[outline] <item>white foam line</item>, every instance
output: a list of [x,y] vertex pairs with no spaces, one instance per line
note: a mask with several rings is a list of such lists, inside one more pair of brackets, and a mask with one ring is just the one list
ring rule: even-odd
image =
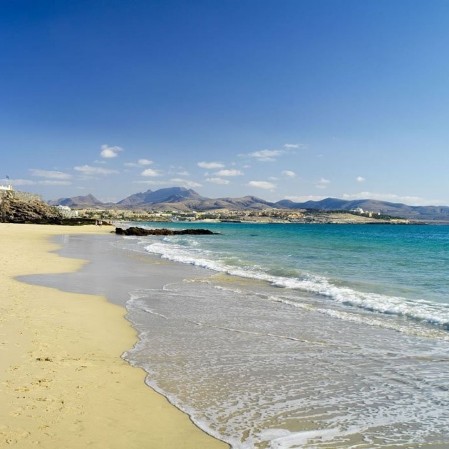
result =
[[322,441],[329,441],[343,433],[337,428],[333,429],[328,429],[304,431],[291,433],[287,431],[284,435],[276,436],[276,433],[271,430],[263,432],[261,436],[266,442],[268,438],[270,449],[286,449],[304,447],[310,440],[319,438]]
[[270,333],[265,333],[252,331],[248,331],[240,329],[226,327],[210,325],[199,322],[189,320],[187,321],[197,326],[205,327],[210,328],[222,330],[230,332],[253,335],[258,336],[269,336],[269,337],[281,339],[301,342],[309,344],[317,344],[322,345],[322,343],[317,342],[313,342],[309,340],[301,339],[294,337],[276,334]]
[[400,297],[388,296],[372,293],[359,292],[347,287],[339,287],[332,284],[324,277],[308,275],[303,279],[274,276],[263,272],[227,266],[219,261],[212,260],[205,258],[203,253],[192,254],[185,249],[174,246],[170,246],[160,242],[156,242],[145,247],[148,252],[159,255],[163,258],[183,263],[189,264],[240,277],[256,279],[268,282],[274,286],[305,291],[326,297],[344,305],[362,308],[369,311],[400,316],[438,326],[449,330],[449,306],[442,304],[436,304],[425,300],[415,301]]

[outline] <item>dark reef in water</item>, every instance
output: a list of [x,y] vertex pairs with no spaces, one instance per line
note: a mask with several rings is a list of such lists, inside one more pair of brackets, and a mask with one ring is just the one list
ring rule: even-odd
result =
[[173,230],[168,229],[164,228],[160,229],[151,229],[151,230],[138,227],[131,227],[126,229],[116,228],[115,232],[117,235],[136,236],[143,236],[154,235],[159,236],[182,235],[213,235],[218,234],[206,229],[197,229]]

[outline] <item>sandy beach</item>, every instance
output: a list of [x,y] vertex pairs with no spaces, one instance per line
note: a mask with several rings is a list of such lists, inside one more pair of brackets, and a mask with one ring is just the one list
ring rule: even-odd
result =
[[73,272],[81,268],[83,261],[63,258],[49,251],[56,250],[57,246],[49,241],[50,236],[78,233],[109,233],[112,227],[79,227],[0,224],[1,299],[0,304],[0,447],[30,448],[36,446],[46,448],[148,448],[223,449],[229,446],[204,433],[191,423],[188,417],[170,404],[165,398],[144,385],[144,372],[127,364],[119,356],[134,344],[136,337],[135,331],[124,318],[125,309],[108,302],[104,297],[63,292],[51,288],[31,285],[15,280],[16,276],[29,274]]

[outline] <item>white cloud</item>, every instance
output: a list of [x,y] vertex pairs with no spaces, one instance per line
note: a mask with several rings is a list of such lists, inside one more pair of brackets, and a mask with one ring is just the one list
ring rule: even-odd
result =
[[194,181],[180,178],[172,178],[170,181],[177,184],[177,185],[188,188],[194,188],[201,187],[202,185]]
[[282,170],[282,173],[284,176],[292,178],[296,176],[296,173],[292,171],[288,170],[284,170],[283,172]]
[[149,169],[145,169],[141,174],[142,176],[151,177],[156,177],[161,176],[161,173],[157,170],[153,170],[155,169],[147,168]]
[[249,186],[258,188],[266,190],[272,190],[276,188],[276,185],[273,183],[266,181],[250,181],[248,184]]
[[219,177],[223,176],[227,177],[231,177],[243,175],[243,172],[239,171],[241,170],[233,169],[224,169],[213,173]]
[[113,158],[117,157],[119,152],[123,151],[124,150],[120,147],[116,146],[110,146],[106,144],[105,144],[101,146],[101,154],[100,152],[101,157],[106,158]]
[[171,182],[163,180],[137,180],[132,182],[135,184],[141,184],[155,186],[163,186],[170,185],[171,183]]
[[172,176],[183,177],[190,177],[190,173],[186,169],[184,166],[170,165],[168,171],[167,170],[168,175]]
[[3,183],[10,184],[14,186],[22,186],[41,185],[48,186],[69,185],[73,184],[70,181],[61,179],[46,179],[37,181],[24,179],[2,179],[1,182]]
[[153,164],[153,161],[146,159],[140,159],[136,162],[128,162],[124,164],[127,167],[140,167],[149,165]]
[[371,199],[399,203],[404,203],[410,205],[420,206],[431,205],[438,205],[442,204],[442,200],[432,199],[425,199],[421,197],[413,196],[407,196],[399,195],[391,193],[385,193],[367,192],[365,191],[354,194],[343,194],[343,198],[348,200],[359,199]]
[[362,182],[363,182],[367,179],[363,178],[365,177],[359,176],[356,178],[356,181],[361,183]]
[[101,175],[105,176],[106,175],[115,174],[120,173],[116,170],[108,169],[101,167],[95,167],[87,165],[82,165],[84,166],[76,166],[75,165],[74,170],[88,176]]
[[301,149],[306,147],[302,144],[290,144],[288,143],[283,145],[284,149],[277,149],[271,150],[267,149],[256,151],[246,154],[241,154],[239,155],[245,157],[250,157],[262,162],[271,162],[276,161],[278,157],[284,154],[291,152],[296,149]]
[[294,202],[298,202],[315,201],[319,201],[326,198],[325,196],[311,195],[307,195],[305,196],[286,196],[285,199],[290,200]]
[[276,158],[280,156],[286,152],[285,150],[270,150],[266,149],[264,150],[256,151],[248,154],[247,156],[257,159],[258,161],[267,162],[271,162],[276,160]]
[[225,185],[230,183],[230,181],[226,179],[224,179],[217,177],[213,177],[211,178],[206,178],[206,181],[210,183],[221,185]]
[[3,179],[2,182],[6,184],[10,184],[14,186],[19,186],[34,185],[37,183],[36,182],[32,180],[22,179]]
[[36,169],[30,169],[29,172],[30,172],[32,176],[39,177],[48,178],[46,179],[65,180],[70,179],[72,176],[69,174],[63,172],[57,171],[46,170]]
[[285,145],[284,143],[284,148],[285,148],[289,150],[299,149],[303,149],[307,148],[305,144],[296,144],[286,143]]
[[41,185],[45,185],[50,186],[54,185],[56,186],[65,185],[69,185],[73,184],[69,181],[59,180],[44,180],[42,181],[38,181],[38,184]]
[[323,189],[327,187],[330,183],[330,180],[323,178],[321,178],[315,186],[317,188]]
[[201,168],[208,169],[216,169],[223,168],[225,165],[219,162],[212,162],[201,161],[196,164]]

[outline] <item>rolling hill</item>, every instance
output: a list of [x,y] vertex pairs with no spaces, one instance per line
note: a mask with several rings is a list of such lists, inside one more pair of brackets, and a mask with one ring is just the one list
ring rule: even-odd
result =
[[368,199],[353,200],[351,201],[334,198],[327,198],[320,201],[295,202],[288,200],[283,200],[273,203],[254,196],[247,196],[236,198],[205,198],[193,190],[180,187],[171,187],[153,191],[149,190],[131,195],[116,203],[103,203],[92,195],[80,196],[69,198],[62,198],[48,203],[52,205],[64,205],[74,208],[82,208],[107,209],[111,208],[128,209],[172,210],[181,211],[201,211],[225,209],[234,210],[260,210],[272,208],[285,209],[299,209],[323,211],[350,211],[356,209],[398,217],[415,220],[432,220],[449,221],[449,206],[411,206],[404,204]]

